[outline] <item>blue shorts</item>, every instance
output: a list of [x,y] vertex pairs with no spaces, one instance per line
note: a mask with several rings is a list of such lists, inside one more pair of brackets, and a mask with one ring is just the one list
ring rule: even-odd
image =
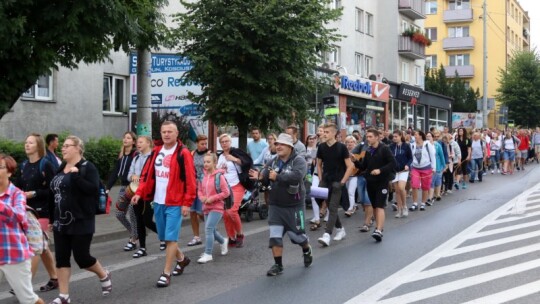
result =
[[197,197],[196,197],[190,209],[190,212],[195,212],[202,215],[203,214],[202,209],[202,201]]
[[361,204],[365,206],[370,206],[371,202],[367,193],[367,184],[366,180],[363,176],[359,176],[357,179],[357,184],[358,184],[357,188],[358,198]]
[[515,151],[513,150],[504,150],[503,155],[503,159],[506,160],[514,161],[515,159]]
[[167,206],[155,203],[154,202],[153,206],[156,225],[159,241],[167,241],[178,242],[179,236],[181,229],[182,218],[181,207],[179,206]]
[[438,187],[442,185],[442,178],[443,172],[441,171],[442,172],[437,172],[433,173],[432,181],[431,185],[431,189],[432,188]]

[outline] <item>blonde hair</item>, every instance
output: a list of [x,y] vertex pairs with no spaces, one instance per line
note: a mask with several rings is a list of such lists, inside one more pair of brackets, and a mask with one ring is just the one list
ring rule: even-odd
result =
[[215,166],[217,163],[217,155],[214,153],[206,153],[204,156],[204,158],[208,157],[211,158]]
[[227,137],[228,139],[232,141],[232,137],[227,133],[225,133],[219,136],[219,142],[221,142],[223,138]]
[[350,140],[354,141],[354,142],[356,145],[357,141],[355,137],[351,135],[347,136],[345,139],[345,143]]
[[146,135],[142,135],[137,138],[140,138],[145,139],[150,145],[151,149],[153,146],[153,141],[151,137]]
[[35,138],[37,147],[37,152],[40,158],[44,157],[46,155],[46,151],[45,142],[43,138],[40,134],[36,133],[31,133],[25,138],[27,139],[31,136]]
[[71,140],[76,147],[79,148],[79,152],[81,156],[83,156],[85,151],[84,147],[84,143],[83,140],[78,137],[73,135],[68,135],[64,141]]

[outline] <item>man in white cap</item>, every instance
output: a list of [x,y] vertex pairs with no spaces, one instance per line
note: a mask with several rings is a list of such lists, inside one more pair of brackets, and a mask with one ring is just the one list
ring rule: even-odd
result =
[[289,134],[281,133],[275,143],[277,155],[278,156],[266,164],[266,169],[260,172],[256,170],[250,170],[250,175],[252,179],[258,179],[265,186],[270,189],[268,202],[269,208],[269,216],[268,218],[270,235],[269,246],[272,250],[275,264],[267,272],[267,276],[277,276],[283,272],[282,256],[283,252],[283,236],[286,232],[292,243],[302,246],[305,267],[309,267],[312,263],[312,250],[307,236],[305,233],[305,207],[304,203],[305,195],[304,178],[307,172],[307,164],[304,157],[297,154],[294,149],[293,139]]

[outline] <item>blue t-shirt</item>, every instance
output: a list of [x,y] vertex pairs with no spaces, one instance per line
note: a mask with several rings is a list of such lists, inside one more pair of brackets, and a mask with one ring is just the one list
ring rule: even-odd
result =
[[262,152],[268,145],[267,143],[261,140],[257,141],[252,141],[247,144],[247,148],[248,152],[253,160],[256,160]]

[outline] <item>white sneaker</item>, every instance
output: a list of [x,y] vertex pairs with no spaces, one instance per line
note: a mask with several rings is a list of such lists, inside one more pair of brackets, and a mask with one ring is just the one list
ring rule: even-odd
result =
[[326,246],[325,247],[330,245],[331,238],[329,234],[328,233],[324,233],[322,237],[318,239],[318,242],[324,246]]
[[451,194],[454,192],[451,190],[447,190],[446,192],[447,194]]
[[398,210],[396,214],[395,213],[395,218],[401,218],[403,215],[403,209],[401,208],[399,209]]
[[501,173],[500,169],[497,169],[497,173],[500,174]]
[[204,253],[203,254],[197,261],[199,264],[204,264],[213,260],[213,259],[212,255],[211,255]]
[[491,174],[494,174],[494,170],[491,170]]
[[229,238],[224,238],[224,243],[220,245],[221,251],[221,255],[227,255],[228,251],[228,248]]
[[405,207],[402,211],[402,217],[407,217],[409,214],[409,210]]
[[339,241],[345,238],[346,237],[346,233],[344,228],[337,228],[336,230],[336,234],[334,238],[334,241]]

